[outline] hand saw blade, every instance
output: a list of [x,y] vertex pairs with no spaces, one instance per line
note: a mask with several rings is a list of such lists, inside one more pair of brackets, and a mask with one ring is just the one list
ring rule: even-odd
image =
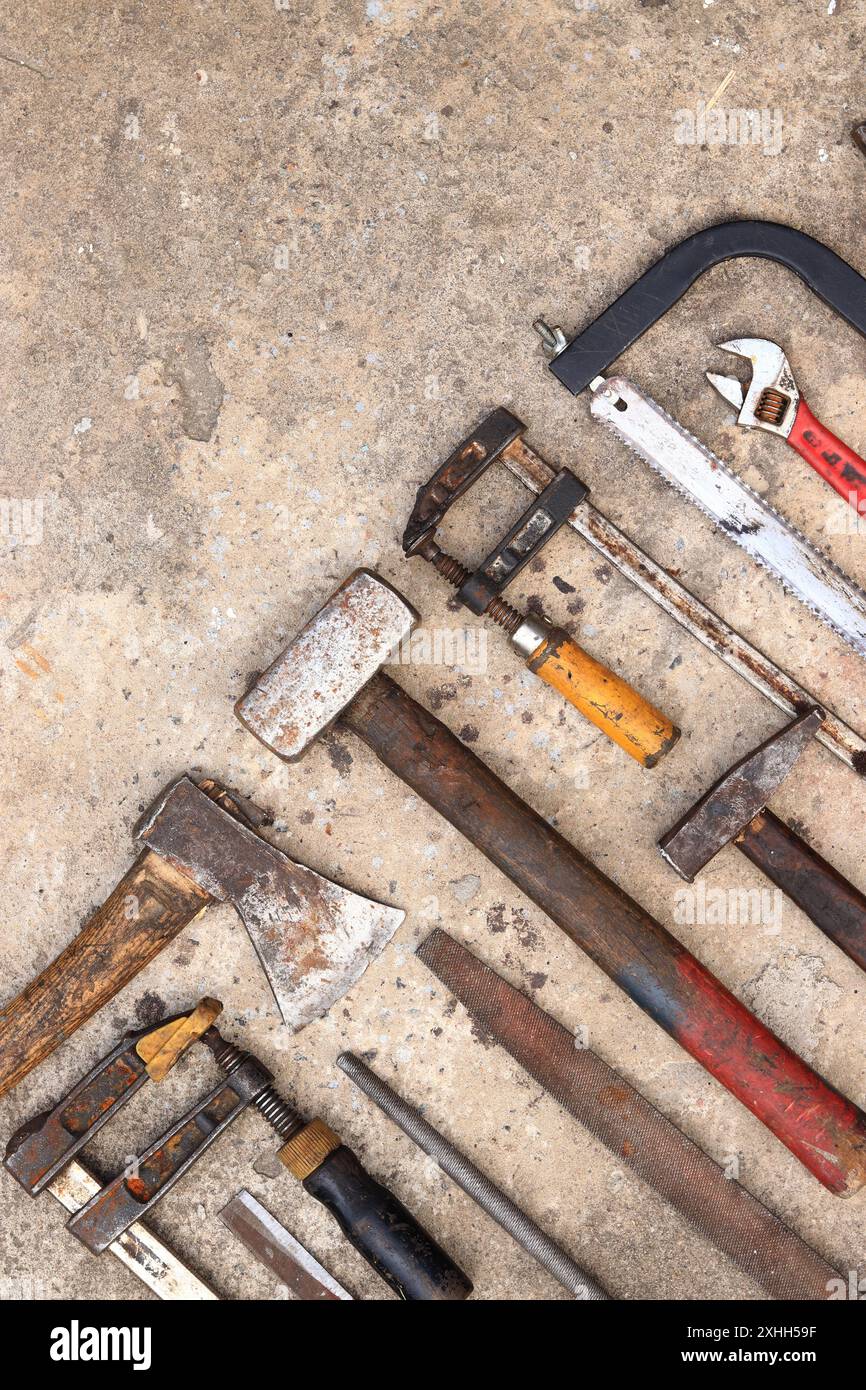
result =
[[756,561],[775,575],[785,588],[857,652],[866,657],[866,594],[828,557],[822,553],[708,449],[657,404],[624,377],[603,378],[595,388],[591,406],[592,416],[614,430],[620,439],[676,489],[691,500]]

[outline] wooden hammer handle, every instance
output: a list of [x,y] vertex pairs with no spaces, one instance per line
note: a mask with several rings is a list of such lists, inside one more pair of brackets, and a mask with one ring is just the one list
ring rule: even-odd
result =
[[809,917],[813,922],[866,972],[866,897],[850,883],[785,823],[767,809],[755,817],[735,841],[741,851]]
[[0,1011],[0,1096],[4,1095],[118,992],[209,904],[211,898],[153,851],[146,849],[65,950],[34,980]]
[[669,932],[580,853],[532,809],[445,726],[385,675],[371,679],[342,714],[340,722],[353,730],[382,761],[474,844],[657,1022],[766,1125],[832,1193],[850,1195],[866,1183],[866,1115],[831,1086],[768,1029]]

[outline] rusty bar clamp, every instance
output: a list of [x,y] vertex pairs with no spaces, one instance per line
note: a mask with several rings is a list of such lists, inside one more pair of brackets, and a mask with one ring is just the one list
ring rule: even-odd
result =
[[67,1227],[93,1254],[100,1254],[149,1211],[249,1105],[261,1112],[284,1143],[278,1154],[281,1163],[331,1212],[347,1239],[401,1298],[413,1301],[458,1301],[466,1298],[473,1287],[461,1270],[393,1195],[367,1173],[353,1153],[321,1119],[306,1120],[274,1087],[272,1072],[257,1058],[232,1046],[212,1024],[223,1005],[206,998],[190,1013],[177,1015],[153,1028],[127,1036],[53,1108],[23,1125],[9,1140],[4,1166],[30,1195],[37,1196],[149,1079],[161,1082],[182,1054],[196,1041],[204,1042],[227,1077],[210,1090],[128,1167],[102,1186],[67,1222]]

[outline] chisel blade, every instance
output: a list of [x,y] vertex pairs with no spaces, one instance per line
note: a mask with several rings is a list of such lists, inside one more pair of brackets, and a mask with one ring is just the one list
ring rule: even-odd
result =
[[299,1301],[354,1301],[353,1296],[334,1279],[329,1272],[244,1188],[220,1212],[222,1221],[264,1266],[271,1270]]
[[599,380],[590,405],[593,417],[612,429],[629,448],[709,516],[731,539],[780,580],[783,586],[859,654],[866,657],[866,594],[845,573],[710,451],[657,404],[624,377]]

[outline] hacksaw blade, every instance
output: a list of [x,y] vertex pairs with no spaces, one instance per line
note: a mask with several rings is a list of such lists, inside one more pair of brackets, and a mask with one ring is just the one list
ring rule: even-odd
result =
[[866,594],[843,571],[715,455],[648,396],[622,376],[599,380],[590,405],[593,417],[612,429],[631,451],[646,462],[674,488],[694,503],[750,556],[779,579],[785,589],[862,656],[866,656]]

